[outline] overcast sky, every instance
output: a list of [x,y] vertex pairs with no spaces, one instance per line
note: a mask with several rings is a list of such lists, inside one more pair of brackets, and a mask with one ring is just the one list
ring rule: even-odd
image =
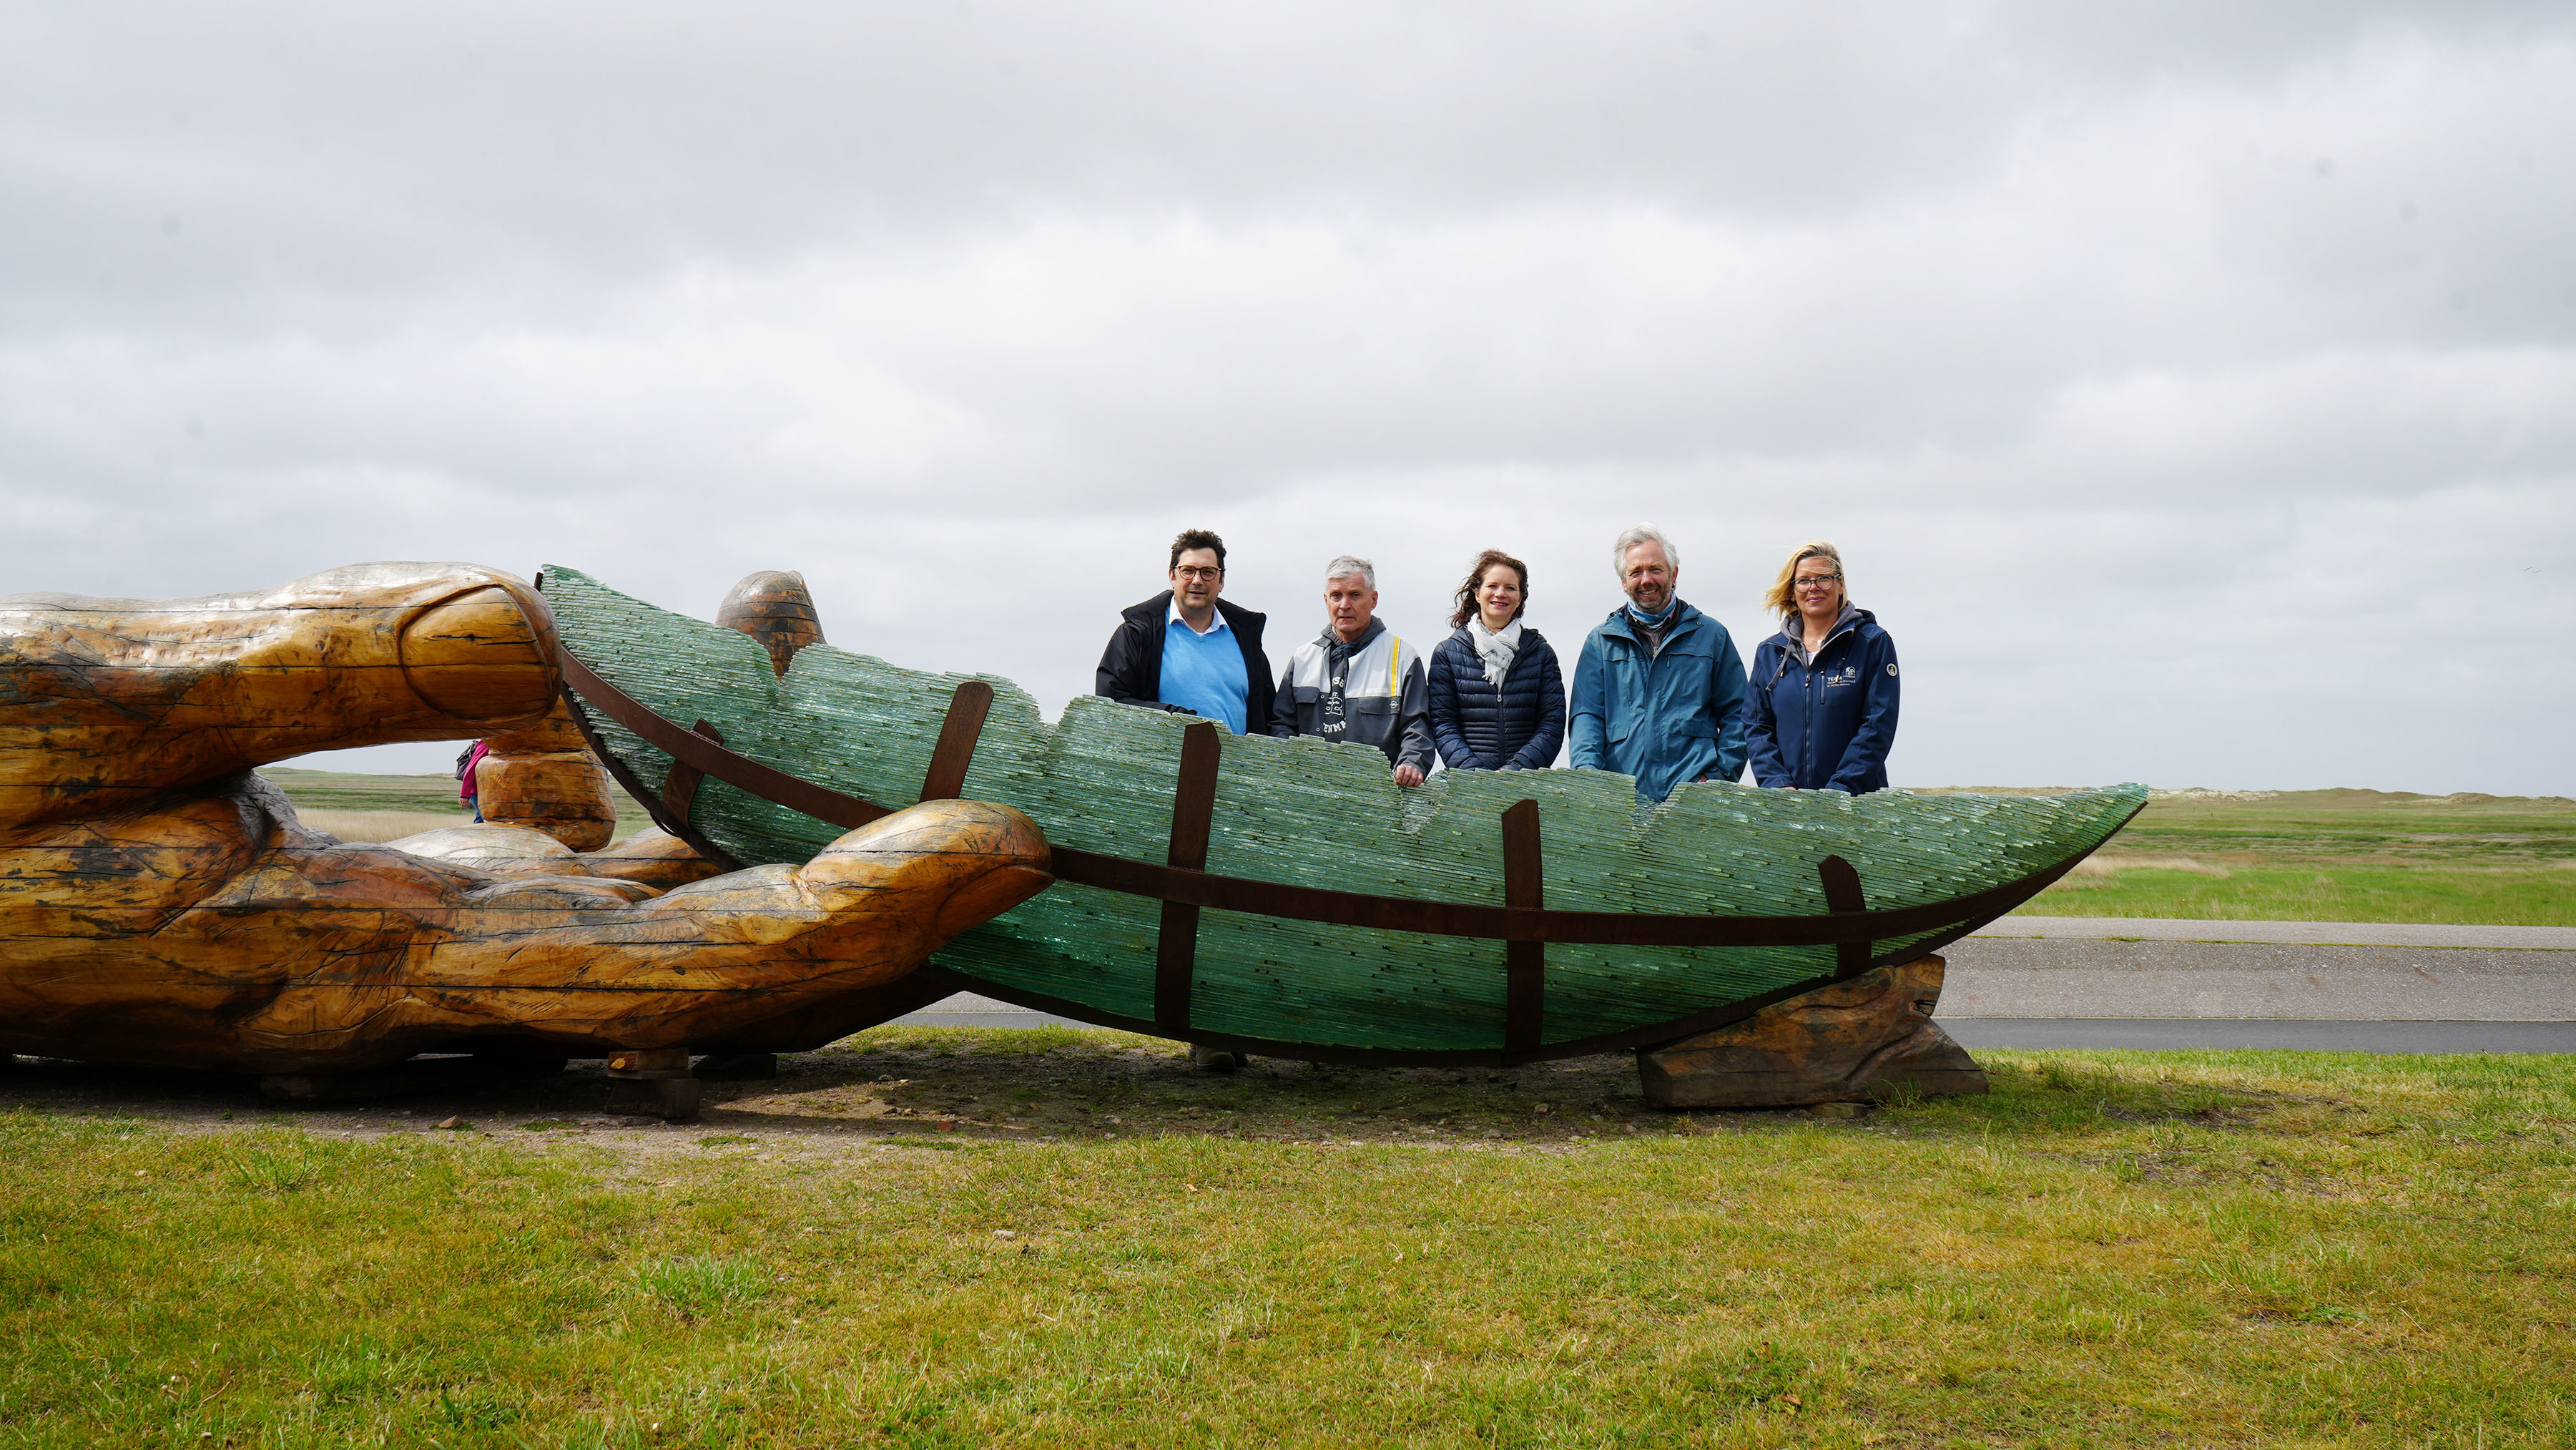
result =
[[[1155,593],[1177,528],[1216,527],[1234,550],[1228,597],[1272,615],[1273,660],[1321,626],[1320,566],[1338,551],[1376,559],[1389,623],[1428,645],[1475,550],[1499,545],[1533,563],[1532,619],[1567,658],[1616,601],[1609,538],[1652,519],[1681,545],[1681,593],[1753,647],[1760,591],[1798,540],[1830,537],[1906,663],[1896,782],[2576,792],[2576,11],[2564,4],[1567,4],[1056,4],[146,5],[18,0],[0,8],[0,588],[185,596],[385,557],[578,566],[655,603],[702,615],[748,570],[802,569],[834,643],[916,666],[1007,674],[1051,706],[1085,690],[1117,609]],[[439,769],[454,749],[426,745],[308,764]]]

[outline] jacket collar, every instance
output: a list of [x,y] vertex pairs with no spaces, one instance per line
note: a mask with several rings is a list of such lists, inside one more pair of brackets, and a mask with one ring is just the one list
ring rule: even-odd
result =
[[1316,640],[1329,654],[1336,651],[1357,652],[1364,649],[1387,630],[1383,618],[1372,617],[1370,624],[1357,639],[1346,643],[1327,625]]
[[[1624,605],[1612,609],[1602,633],[1626,640],[1641,647],[1645,645]],[[1667,643],[1679,637],[1704,617],[1695,607],[1681,600],[1664,635]]]
[[[1173,592],[1167,589],[1150,599],[1122,610],[1122,618],[1157,632],[1162,629],[1172,604]],[[1241,608],[1220,596],[1215,607],[1231,629],[1257,637],[1266,622],[1266,614]]]
[[[1812,658],[1804,648],[1803,617],[1794,613],[1784,617],[1780,635],[1787,652],[1804,664],[1812,664]],[[1845,633],[1875,619],[1873,615],[1846,602],[1841,613],[1816,652],[1820,653]]]

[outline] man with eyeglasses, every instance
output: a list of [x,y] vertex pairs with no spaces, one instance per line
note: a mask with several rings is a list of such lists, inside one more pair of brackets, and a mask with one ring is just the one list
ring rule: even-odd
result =
[[1272,677],[1260,638],[1267,617],[1219,599],[1225,576],[1226,546],[1215,532],[1191,528],[1172,541],[1168,576],[1173,588],[1125,610],[1098,666],[1095,693],[1125,704],[1197,716],[1221,722],[1234,734],[1244,734],[1256,720],[1266,729],[1272,708]]
[[1725,626],[1677,598],[1678,553],[1660,529],[1641,523],[1622,532],[1614,542],[1614,566],[1628,601],[1587,637],[1575,669],[1569,716],[1571,765],[1631,775],[1641,798],[1660,802],[1685,783],[1736,780],[1745,768],[1745,670]]
[[1897,726],[1901,681],[1893,643],[1871,612],[1850,604],[1840,552],[1829,542],[1815,540],[1793,551],[1764,600],[1782,619],[1782,629],[1756,647],[1747,712],[1747,738],[1754,779],[1763,787],[1864,793],[1888,786],[1886,762]]

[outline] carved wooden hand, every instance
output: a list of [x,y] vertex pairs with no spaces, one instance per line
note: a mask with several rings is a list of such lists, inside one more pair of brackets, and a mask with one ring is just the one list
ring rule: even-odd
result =
[[721,874],[657,832],[586,857],[532,831],[480,827],[389,846],[343,843],[297,824],[291,805],[250,767],[324,748],[490,735],[540,724],[558,695],[552,625],[541,598],[511,576],[463,565],[378,564],[331,571],[264,594],[160,602],[26,595],[0,600],[0,1052],[275,1072],[388,1063],[427,1050],[519,1049],[562,1056],[657,1048],[774,1049],[818,1045],[855,1023],[867,1002],[947,940],[1047,886],[1048,847],[1034,824],[1010,808],[960,800],[926,803],[845,835],[807,864]]

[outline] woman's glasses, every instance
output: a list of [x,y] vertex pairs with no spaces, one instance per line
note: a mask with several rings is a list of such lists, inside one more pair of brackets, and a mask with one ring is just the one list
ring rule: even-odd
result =
[[1795,587],[1801,591],[1824,588],[1841,581],[1844,576],[1839,573],[1821,575],[1801,576],[1794,581]]

